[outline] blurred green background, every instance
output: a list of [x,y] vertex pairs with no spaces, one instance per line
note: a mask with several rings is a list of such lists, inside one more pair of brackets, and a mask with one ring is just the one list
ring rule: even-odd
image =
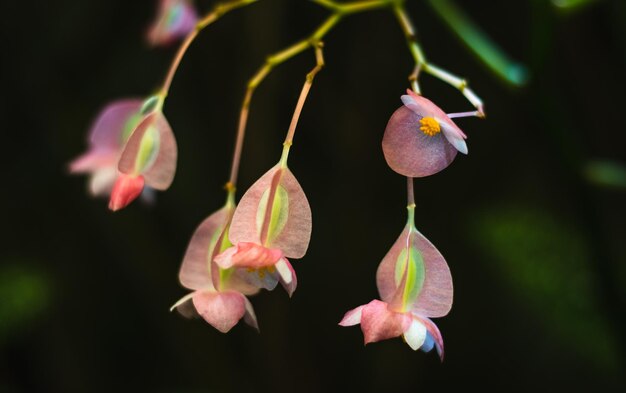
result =
[[[158,195],[155,207],[136,203],[115,215],[107,210],[105,201],[87,197],[85,177],[67,176],[66,163],[86,149],[85,135],[96,112],[111,99],[150,94],[160,83],[176,48],[149,49],[143,36],[154,14],[156,1],[57,1],[51,2],[2,2],[2,114],[3,211],[0,259],[0,392],[244,392],[419,391],[473,387],[506,391],[624,391],[626,350],[626,202],[624,92],[626,88],[626,5],[625,1],[459,0],[455,4],[511,57],[527,66],[529,79],[524,88],[513,87],[495,76],[467,50],[426,1],[407,1],[424,49],[430,61],[465,77],[485,101],[488,118],[458,120],[469,137],[469,157],[460,157],[440,175],[416,181],[417,227],[440,249],[452,269],[456,300],[450,316],[436,321],[444,337],[447,357],[442,365],[434,354],[413,353],[400,339],[364,346],[360,329],[336,326],[346,310],[376,298],[375,268],[402,229],[405,221],[405,180],[387,168],[379,145],[387,120],[399,104],[412,63],[400,29],[390,12],[378,11],[349,17],[325,38],[327,68],[319,73],[301,119],[289,163],[313,206],[314,230],[308,255],[294,264],[301,282],[292,300],[281,290],[252,297],[262,334],[241,324],[224,336],[200,320],[187,320],[167,309],[186,292],[177,282],[179,264],[195,226],[222,203],[237,119],[246,81],[262,63],[264,57],[309,34],[328,13],[305,0],[264,0],[228,15],[200,35],[177,73],[165,111],[179,141],[179,167],[172,189]],[[239,184],[242,191],[279,159],[282,142],[306,72],[315,64],[311,51],[277,68],[258,89],[253,101]],[[449,112],[471,110],[458,91],[424,74],[422,91]],[[207,11],[214,2],[198,0],[198,8]]]

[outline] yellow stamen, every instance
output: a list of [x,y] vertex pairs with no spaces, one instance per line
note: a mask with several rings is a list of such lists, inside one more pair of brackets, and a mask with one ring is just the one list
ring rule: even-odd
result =
[[420,130],[425,134],[429,136],[433,136],[439,133],[441,130],[440,124],[437,121],[437,120],[431,117],[425,117],[420,120],[421,127],[420,125]]
[[271,265],[267,267],[267,271],[270,273],[274,273],[276,269],[274,265]]

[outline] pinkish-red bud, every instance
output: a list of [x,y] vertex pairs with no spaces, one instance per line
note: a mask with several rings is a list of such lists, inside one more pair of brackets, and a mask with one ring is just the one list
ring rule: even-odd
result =
[[112,211],[116,211],[125,207],[138,197],[142,192],[144,185],[144,180],[143,176],[137,176],[121,174],[116,181],[112,190],[110,198],[109,207]]

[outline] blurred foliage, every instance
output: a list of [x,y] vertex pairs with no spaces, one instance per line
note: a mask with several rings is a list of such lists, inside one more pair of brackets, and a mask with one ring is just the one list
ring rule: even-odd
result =
[[488,69],[504,81],[515,86],[522,86],[528,81],[528,70],[524,65],[511,60],[505,52],[500,48],[471,20],[464,14],[462,10],[451,1],[447,0],[429,0],[430,4],[448,26],[456,35]]
[[12,264],[0,267],[0,308],[0,346],[9,338],[11,334],[21,329],[40,316],[45,309],[48,302],[50,285],[49,281],[45,275],[38,271],[26,267],[25,268],[14,262]]
[[527,206],[505,206],[488,210],[476,215],[471,228],[474,239],[502,278],[504,287],[513,289],[520,299],[528,305],[531,311],[539,312],[549,330],[564,343],[586,355],[600,366],[611,367],[617,359],[614,336],[599,307],[591,264],[590,254],[586,240],[579,228],[556,217],[549,212]]
[[598,2],[598,0],[550,0],[553,5],[558,8],[567,11],[576,10],[585,6],[587,6]]
[[601,186],[615,188],[626,189],[626,168],[623,164],[612,161],[604,160],[595,160],[587,163],[583,170],[585,178],[592,183]]

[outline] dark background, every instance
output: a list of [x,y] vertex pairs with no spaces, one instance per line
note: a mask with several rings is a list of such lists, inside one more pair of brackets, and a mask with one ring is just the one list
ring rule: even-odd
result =
[[[292,300],[281,290],[252,297],[262,334],[241,324],[224,336],[201,320],[187,320],[167,309],[186,292],[177,282],[179,264],[195,225],[222,205],[237,119],[246,81],[270,54],[311,33],[328,12],[304,0],[265,0],[229,14],[201,34],[183,61],[164,109],[179,143],[178,171],[172,187],[151,207],[136,203],[115,215],[106,209],[106,201],[88,198],[85,177],[67,176],[66,164],[86,148],[85,135],[96,112],[109,101],[128,96],[146,96],[159,86],[176,47],[150,49],[143,35],[153,16],[156,1],[57,1],[51,2],[2,2],[2,205],[0,263],[0,392],[224,392],[437,391],[471,387],[508,391],[623,390],[625,355],[626,210],[624,188],[608,187],[591,164],[597,159],[625,162],[626,4],[622,1],[598,1],[574,12],[559,12],[548,0],[470,1],[457,2],[504,50],[529,67],[531,78],[525,88],[511,88],[494,77],[456,39],[427,4],[411,0],[408,7],[429,60],[467,78],[486,103],[488,118],[458,120],[468,136],[469,153],[440,174],[416,181],[417,226],[446,257],[454,277],[455,303],[450,315],[436,321],[445,339],[446,359],[441,365],[435,355],[411,351],[399,338],[363,347],[361,330],[336,326],[345,311],[376,298],[375,268],[402,229],[405,218],[405,180],[387,167],[379,145],[387,120],[399,104],[412,63],[400,29],[390,12],[378,11],[349,17],[325,38],[327,67],[316,79],[296,135],[289,164],[308,195],[314,214],[314,229],[309,253],[294,264],[301,282]],[[282,142],[305,75],[315,62],[309,50],[276,69],[259,88],[253,100],[240,178],[242,192],[278,160]],[[450,112],[472,109],[457,91],[424,74],[422,91]],[[203,13],[214,1],[196,2]]]

